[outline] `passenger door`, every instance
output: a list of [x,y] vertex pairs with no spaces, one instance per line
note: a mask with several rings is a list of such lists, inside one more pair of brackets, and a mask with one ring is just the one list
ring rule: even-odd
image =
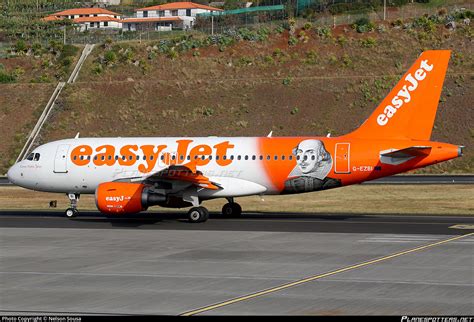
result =
[[68,172],[67,163],[67,157],[70,146],[71,145],[64,144],[63,145],[59,145],[56,152],[54,164],[54,173],[66,173]]
[[343,173],[347,174],[350,173],[350,143],[337,143],[336,146],[335,151],[336,149],[335,155],[336,153],[335,160],[335,173]]

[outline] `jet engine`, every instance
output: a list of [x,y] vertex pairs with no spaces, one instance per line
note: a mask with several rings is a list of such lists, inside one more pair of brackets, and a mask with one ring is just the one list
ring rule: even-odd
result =
[[140,212],[145,210],[149,207],[166,201],[166,196],[151,191],[150,186],[138,183],[110,182],[99,184],[96,190],[95,195],[96,206],[102,213],[109,214],[131,214]]

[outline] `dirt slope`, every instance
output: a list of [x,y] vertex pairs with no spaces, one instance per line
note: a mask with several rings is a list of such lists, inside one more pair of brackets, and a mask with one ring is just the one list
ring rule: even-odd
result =
[[454,31],[449,31],[439,24],[433,32],[426,32],[422,29],[396,29],[386,25],[385,32],[357,33],[348,26],[343,26],[331,31],[329,36],[321,36],[317,30],[296,31],[297,43],[290,47],[288,31],[270,34],[266,41],[241,41],[225,46],[212,45],[175,53],[160,52],[160,42],[110,44],[96,48],[84,66],[77,83],[66,88],[61,95],[58,108],[51,121],[42,133],[42,142],[74,136],[78,131],[83,136],[194,136],[221,135],[264,136],[272,129],[277,136],[294,135],[339,135],[352,130],[363,122],[402,74],[423,50],[440,48],[453,50],[432,138],[438,140],[468,146],[465,157],[426,169],[425,172],[474,172],[474,154],[470,148],[474,140],[474,112],[471,105],[474,100],[472,27],[460,26]]

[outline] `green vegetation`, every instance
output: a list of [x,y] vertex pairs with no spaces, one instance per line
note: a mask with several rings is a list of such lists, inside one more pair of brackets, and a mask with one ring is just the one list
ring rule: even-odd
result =
[[16,80],[16,78],[14,74],[6,72],[5,70],[1,69],[0,70],[0,83],[14,83]]
[[13,83],[19,81],[29,81],[35,83],[42,82],[40,83],[51,82],[55,79],[58,80],[65,78],[68,74],[70,68],[78,54],[79,48],[72,45],[64,45],[60,42],[55,41],[51,41],[45,46],[38,42],[30,43],[19,38],[8,50],[8,56],[11,61],[17,58],[33,57],[30,63],[41,66],[41,72],[39,69],[35,75],[28,73],[21,67],[15,67],[9,72],[4,68],[1,70],[0,83]]
[[375,25],[366,17],[356,20],[355,22],[352,26],[352,28],[356,30],[359,33],[363,33],[373,31],[375,30]]
[[362,47],[369,48],[375,47],[377,44],[377,42],[375,38],[371,37],[368,37],[364,39],[359,40]]
[[[61,95],[61,107],[41,135],[44,141],[73,136],[72,129],[91,136],[125,135],[262,135],[261,128],[277,130],[279,135],[324,135],[326,130],[338,135],[350,131],[371,112],[421,51],[432,48],[454,48],[449,71],[457,76],[447,76],[437,127],[433,132],[436,140],[469,145],[472,140],[472,131],[467,130],[468,138],[463,134],[472,120],[461,111],[472,99],[471,75],[463,75],[473,64],[473,58],[465,45],[472,37],[472,27],[459,20],[461,16],[471,16],[466,12],[460,13],[440,10],[439,17],[427,17],[384,23],[385,32],[378,32],[380,25],[375,27],[374,31],[361,33],[349,27],[331,28],[299,21],[269,28],[237,28],[215,36],[193,33],[157,40],[123,42],[107,39],[96,47],[85,63],[77,83],[68,87]],[[17,82],[6,87],[12,92],[0,104],[3,113],[16,109],[14,87],[22,85],[21,90],[28,93],[27,85],[36,90],[36,97],[40,87],[49,88],[47,82],[55,82],[65,68],[70,68],[79,54],[80,48],[65,46],[60,42],[15,41],[8,50],[8,59],[0,60],[0,82]],[[425,171],[474,171],[474,160],[468,148],[465,157],[453,161],[455,166],[432,167]],[[448,31],[444,22],[455,17],[456,29]],[[14,159],[14,153],[7,151],[0,146],[7,160]],[[359,21],[361,27],[371,22]],[[295,38],[293,46],[288,40]],[[380,75],[394,75],[387,78]],[[116,133],[120,129],[125,133]]]
[[294,107],[291,111],[290,113],[291,115],[295,115],[299,113],[299,108],[298,107]]

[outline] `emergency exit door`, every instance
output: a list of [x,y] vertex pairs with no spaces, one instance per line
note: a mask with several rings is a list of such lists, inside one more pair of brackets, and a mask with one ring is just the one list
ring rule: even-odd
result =
[[350,143],[338,143],[336,144],[335,153],[335,173],[350,173]]
[[67,157],[70,145],[59,145],[57,149],[54,164],[54,172],[57,173],[66,173],[67,171]]

